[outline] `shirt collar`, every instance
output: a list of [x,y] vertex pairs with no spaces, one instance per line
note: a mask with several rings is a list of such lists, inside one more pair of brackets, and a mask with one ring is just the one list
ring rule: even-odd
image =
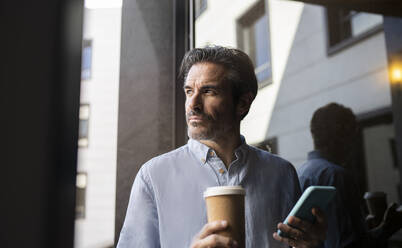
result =
[[188,141],[188,145],[190,150],[202,164],[204,164],[206,163],[208,154],[211,149],[212,151],[212,149],[198,141],[190,138]]
[[[190,150],[202,164],[206,163],[210,157],[214,156],[215,153],[212,148],[210,148],[204,144],[203,144],[197,140],[191,139],[191,137],[188,141],[188,145],[190,149]],[[249,148],[247,144],[246,143],[244,136],[240,135],[241,141],[241,143],[239,147],[235,149],[234,153],[238,161],[244,161],[247,155]]]
[[321,152],[317,150],[314,150],[308,153],[308,160],[315,159],[325,159],[325,158]]

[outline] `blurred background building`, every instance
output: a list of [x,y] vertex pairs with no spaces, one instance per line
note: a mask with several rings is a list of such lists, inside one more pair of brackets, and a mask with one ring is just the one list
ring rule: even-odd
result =
[[75,248],[99,248],[112,247],[114,242],[114,229],[116,182],[117,132],[118,104],[121,22],[121,6],[111,7],[110,5],[102,7],[89,5],[84,11],[81,88],[79,119],[80,123],[79,131],[78,152],[75,233]]

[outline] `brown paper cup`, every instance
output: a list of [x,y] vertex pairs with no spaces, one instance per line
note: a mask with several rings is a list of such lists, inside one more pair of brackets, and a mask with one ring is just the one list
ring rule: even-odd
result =
[[240,186],[219,186],[217,187],[212,187],[208,188],[204,193],[204,197],[206,201],[207,213],[208,219],[208,223],[219,220],[224,220],[228,221],[228,228],[218,234],[225,236],[230,237],[237,241],[240,247],[245,248],[245,227],[244,206],[244,202],[245,190]]

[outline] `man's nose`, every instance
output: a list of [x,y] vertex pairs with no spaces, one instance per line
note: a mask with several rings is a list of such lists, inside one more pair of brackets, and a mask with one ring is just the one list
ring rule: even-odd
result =
[[202,96],[197,92],[196,92],[189,98],[188,99],[188,103],[187,105],[189,109],[197,112],[202,110]]

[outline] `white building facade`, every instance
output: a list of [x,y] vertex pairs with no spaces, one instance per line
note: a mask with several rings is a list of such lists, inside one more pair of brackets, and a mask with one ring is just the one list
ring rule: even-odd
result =
[[83,68],[81,88],[80,133],[78,156],[77,197],[77,216],[75,226],[75,248],[99,248],[112,247],[114,243],[116,170],[118,97],[120,53],[121,7],[117,8],[109,8],[85,9],[84,17],[83,50]]

